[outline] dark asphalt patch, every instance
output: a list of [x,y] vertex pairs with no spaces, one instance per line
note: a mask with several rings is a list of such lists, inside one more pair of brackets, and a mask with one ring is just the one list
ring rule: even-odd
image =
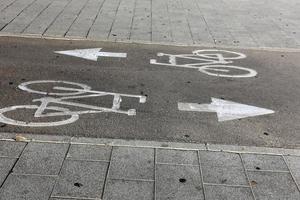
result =
[[[6,38],[2,37],[0,41],[0,87],[1,91],[0,102],[0,108],[18,105],[39,105],[33,99],[44,97],[41,95],[28,93],[17,88],[19,84],[27,81],[42,80],[62,80],[85,84],[91,86],[93,90],[147,96],[147,103],[139,103],[136,99],[124,98],[121,104],[122,109],[136,109],[137,113],[134,117],[123,114],[105,112],[80,115],[77,121],[63,126],[34,128],[0,124],[0,132],[20,132],[80,136],[152,140],[209,143],[285,147],[300,146],[300,65],[300,53],[273,51],[234,49],[229,50],[246,54],[247,58],[234,61],[233,65],[254,69],[259,74],[255,77],[247,78],[229,78],[209,76],[194,69],[177,68],[168,66],[150,65],[150,59],[158,59],[157,52],[173,54],[186,54],[198,49],[208,49],[201,47],[185,47],[150,45],[113,43],[105,42],[67,41],[36,39]],[[274,110],[275,114],[222,122],[218,122],[216,113],[184,112],[178,110],[177,102],[185,102],[205,104],[211,103],[211,97],[227,100]],[[100,47],[106,52],[127,52],[127,58],[101,58],[96,62],[73,57],[56,54],[53,51],[90,48]],[[112,99],[98,98],[79,100],[85,104],[109,106]],[[15,111],[8,114],[12,118],[28,120],[33,118],[34,109],[30,114],[23,110],[19,112]]]

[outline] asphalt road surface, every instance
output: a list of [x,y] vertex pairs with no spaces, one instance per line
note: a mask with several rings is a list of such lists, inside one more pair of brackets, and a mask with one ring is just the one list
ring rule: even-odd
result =
[[[207,51],[202,59],[222,59],[215,56],[222,53],[223,57],[246,55],[246,58],[230,60],[234,63],[220,64],[218,69],[225,69],[224,65],[233,65],[250,69],[258,74],[243,78],[215,76],[212,74],[221,73],[214,70],[199,71],[198,69],[150,64],[150,59],[157,59],[157,62],[168,63],[168,56],[156,56],[160,52],[170,54],[191,54],[194,50],[211,49],[203,47],[187,47],[93,42],[81,41],[68,41],[37,39],[13,38],[1,37],[0,42],[0,106],[2,114],[1,132],[32,133],[113,138],[208,143],[284,147],[295,147],[300,145],[300,52],[289,52],[237,49],[226,49],[240,54],[234,54],[222,51],[217,52]],[[191,103],[198,103],[203,110],[203,104],[210,104],[213,97],[222,100],[235,102],[272,110],[276,113],[225,121],[218,120],[216,112],[195,112],[179,111],[178,102]],[[54,53],[58,51],[88,48],[102,48],[101,52],[127,53],[127,58],[109,57],[100,57],[95,61]],[[48,113],[48,117],[33,117],[42,102],[33,99],[45,99],[45,97],[53,97],[48,101],[64,97],[68,105],[51,102],[43,112]],[[49,82],[49,80],[74,82],[89,86],[93,96],[86,96],[86,91],[82,92],[82,85],[71,85],[66,82]],[[177,59],[177,65],[199,63],[199,60],[189,58]],[[117,95],[99,96],[98,91],[124,94],[121,103]],[[24,86],[32,91],[19,90],[18,86],[29,81],[43,81]],[[221,72],[227,75],[239,75],[245,72],[237,69],[231,69],[231,72]],[[100,113],[99,107],[111,108],[115,97],[115,108]],[[65,91],[55,87],[73,88],[73,91]],[[140,97],[146,97],[146,102],[139,102]],[[41,124],[46,126],[34,127],[29,124]],[[76,91],[82,98],[69,98],[76,96]],[[79,103],[88,107],[78,107]],[[136,108],[136,116],[131,110]],[[63,96],[55,93],[68,93]],[[95,106],[95,111],[89,106]],[[213,108],[206,106],[208,110]]]

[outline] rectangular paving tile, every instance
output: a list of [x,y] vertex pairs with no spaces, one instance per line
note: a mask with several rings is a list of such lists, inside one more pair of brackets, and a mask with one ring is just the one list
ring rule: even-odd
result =
[[270,172],[248,171],[249,178],[252,186],[253,186],[253,189],[256,199],[263,200],[271,200],[269,199],[276,200],[293,200],[300,199],[300,193],[297,187],[290,174],[291,173],[281,172],[280,173]]
[[110,160],[111,150],[112,148],[108,146],[92,145],[86,145],[72,144],[69,149],[67,157],[68,159],[79,160],[91,160],[108,161]]
[[121,1],[116,14],[114,23],[113,24],[109,37],[109,39],[125,40],[129,40],[133,19],[134,14],[135,10],[136,1],[134,0],[128,0],[124,1]]
[[2,30],[5,32],[15,33],[19,33],[23,32],[26,27],[45,9],[49,6],[52,1],[53,0],[39,0],[35,2],[28,7],[18,16],[9,24]]
[[43,143],[29,143],[26,147],[23,153],[19,159],[14,169],[14,173],[29,174],[55,175],[58,174],[68,149],[68,144]]
[[58,16],[71,1],[72,0],[54,0],[50,6],[41,13],[38,17],[33,20],[29,26],[25,29],[23,33],[27,34],[31,34],[42,35],[47,29],[55,20]]
[[181,164],[194,165],[199,165],[197,151],[191,151],[179,150],[161,149],[157,149],[156,154],[156,162],[159,163]]
[[104,193],[104,195],[103,200],[153,200],[154,198],[154,182],[150,181],[136,181],[116,180],[108,180]]
[[133,20],[132,24],[132,28],[130,34],[130,39],[135,40],[151,41],[151,8],[152,0],[140,0],[135,2],[135,8]]
[[143,179],[154,180],[154,149],[148,148],[138,148],[118,147],[114,147],[112,153],[109,175],[109,179]]
[[242,162],[239,155],[235,153],[218,152],[208,151],[199,151],[201,165],[204,165],[218,167],[242,167]]
[[72,0],[59,16],[57,17],[53,23],[52,23],[44,34],[44,35],[49,36],[58,36],[62,37],[65,36],[65,35],[71,26],[77,18],[81,11],[83,9],[87,2],[87,0]]
[[53,192],[51,197],[60,197],[93,198],[101,198],[105,177],[107,172],[108,164],[107,162],[83,161],[65,160],[63,167],[58,180],[56,184]]
[[15,1],[16,0],[2,0],[0,3],[0,11],[2,11]]
[[0,156],[6,157],[10,157],[15,158],[19,157],[23,150],[26,145],[26,143],[22,142],[18,142],[4,141],[0,141]]
[[76,20],[72,25],[66,35],[66,36],[71,37],[86,37],[89,31],[89,30],[94,22],[95,19],[100,11],[101,8],[104,2],[104,0],[89,0],[87,4],[82,11]]
[[90,30],[89,35],[88,33],[88,38],[97,39],[108,39],[108,38],[118,10],[118,8],[120,4],[120,0],[106,0],[103,5],[98,16],[97,17],[93,25]]
[[159,200],[171,199],[174,200],[200,200],[204,199],[203,191],[200,174],[199,166],[176,165],[156,164],[156,199]]
[[288,171],[288,168],[282,156],[273,155],[269,155],[251,154],[241,154],[242,156],[245,167],[248,170],[271,170],[284,171]]
[[300,188],[300,156],[285,156],[286,161],[298,185]]
[[203,179],[204,183],[222,184],[233,185],[245,185],[245,186],[249,185],[247,179],[246,173],[242,167],[223,167],[213,166],[203,165],[202,167]]
[[0,26],[0,30],[6,25],[10,22],[16,17],[25,9],[31,5],[32,3],[36,1],[37,0],[17,0],[12,3],[12,4],[2,11],[0,13],[0,25],[3,24],[3,26]]
[[16,160],[15,158],[0,158],[0,184],[1,186],[7,176],[11,170]]
[[233,187],[217,185],[205,185],[207,184],[204,185],[205,191],[205,196],[206,200],[255,200],[251,191],[251,188],[249,187]]
[[26,199],[31,200],[44,200],[49,199],[52,189],[55,183],[55,177],[44,176],[26,175],[13,175],[11,174],[6,181],[3,186],[0,190],[0,200],[22,200]]

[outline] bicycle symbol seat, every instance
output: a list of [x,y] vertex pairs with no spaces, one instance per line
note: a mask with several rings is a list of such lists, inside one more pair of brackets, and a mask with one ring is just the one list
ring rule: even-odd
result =
[[[39,80],[37,81],[31,81],[23,83],[18,86],[19,89],[32,93],[43,95],[47,95],[48,96],[37,99],[33,99],[33,102],[40,102],[40,105],[20,105],[8,107],[0,109],[0,122],[7,124],[20,126],[33,127],[39,127],[56,126],[63,125],[75,122],[79,119],[79,115],[84,114],[98,113],[105,112],[111,112],[130,115],[128,116],[136,115],[136,109],[122,110],[120,108],[123,97],[138,98],[139,103],[146,103],[146,97],[141,95],[134,95],[99,91],[91,90],[90,86],[83,84],[65,81],[45,80]],[[31,109],[35,110],[34,115],[35,118],[42,118],[51,117],[66,116],[69,118],[61,120],[52,122],[30,122],[15,120],[5,116],[9,112],[14,111],[19,109],[24,109],[26,110]],[[90,105],[68,101],[78,99],[96,97],[102,97],[104,96],[112,96],[113,98],[112,107],[102,107]],[[35,89],[31,89],[30,86],[40,84],[60,84],[69,85],[73,87],[55,87],[51,88],[56,92],[50,92],[40,91]],[[65,106],[69,106],[76,107],[83,110],[77,111],[72,111]],[[58,106],[49,106],[50,103],[60,105]]]
[[[204,49],[202,50],[196,50],[191,53],[193,54],[177,54],[175,55],[171,54],[159,53],[156,55],[160,57],[167,56],[168,58],[168,62],[159,62],[155,59],[150,59],[150,64],[178,67],[187,68],[197,69],[201,72],[211,76],[239,78],[253,77],[257,75],[257,73],[255,70],[243,67],[231,65],[226,65],[234,62],[231,60],[236,60],[246,58],[246,55],[239,53],[225,50],[209,49]],[[234,71],[235,74],[230,74],[230,71]]]

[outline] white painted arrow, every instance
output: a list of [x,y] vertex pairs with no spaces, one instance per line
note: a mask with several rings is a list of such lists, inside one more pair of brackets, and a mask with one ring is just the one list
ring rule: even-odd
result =
[[272,110],[267,109],[248,105],[238,103],[230,101],[223,100],[216,98],[211,98],[212,100],[211,104],[207,104],[187,103],[178,103],[178,109],[181,111],[188,111],[209,112],[215,112],[217,113],[218,121],[226,121],[256,116],[270,114],[274,113],[274,111]]
[[125,53],[121,53],[105,52],[101,52],[101,49],[103,48],[92,48],[90,49],[80,49],[61,51],[53,51],[56,53],[66,55],[83,58],[84,59],[95,61],[97,61],[98,57],[118,57],[123,58],[127,57],[127,54]]

